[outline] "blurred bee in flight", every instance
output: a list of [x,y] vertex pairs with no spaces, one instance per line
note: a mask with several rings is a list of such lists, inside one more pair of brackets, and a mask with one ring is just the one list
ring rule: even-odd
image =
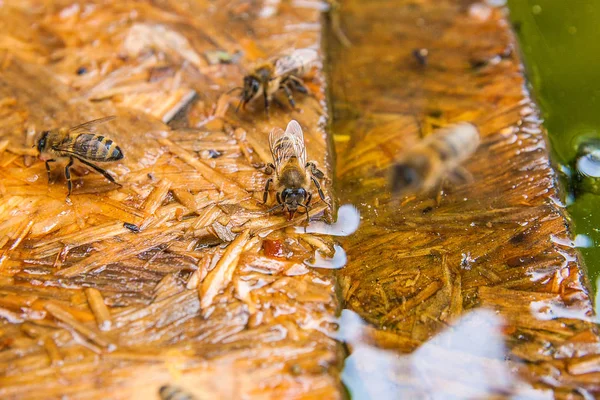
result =
[[319,59],[317,50],[306,48],[295,50],[291,53],[261,64],[255,67],[252,72],[245,76],[242,88],[235,88],[242,90],[238,107],[245,109],[246,105],[253,100],[262,96],[266,115],[269,116],[269,106],[276,92],[283,90],[287,97],[289,103],[294,109],[296,104],[292,94],[293,90],[306,94],[309,92],[304,85],[302,78],[309,72]]
[[70,128],[64,127],[48,131],[43,131],[37,143],[37,148],[39,152],[39,158],[45,162],[49,183],[50,181],[50,162],[54,162],[60,159],[70,159],[65,168],[65,175],[67,180],[68,194],[70,196],[72,189],[70,169],[75,159],[98,172],[111,182],[120,186],[108,172],[94,164],[93,162],[111,162],[121,160],[124,156],[119,146],[107,137],[93,133],[94,128],[98,125],[112,120],[117,117],[111,116],[94,120]]
[[391,186],[393,194],[403,196],[429,191],[439,186],[448,175],[454,175],[458,177],[465,178],[469,176],[467,171],[462,170],[460,166],[464,161],[474,154],[480,143],[480,137],[477,128],[472,124],[464,122],[439,129],[423,139],[413,147],[406,150],[391,168]]
[[159,390],[159,395],[161,400],[196,400],[198,399],[191,394],[187,393],[180,388],[173,385],[163,385]]
[[273,159],[273,163],[268,164],[265,172],[270,175],[275,173],[275,177],[267,180],[265,186],[262,202],[266,203],[268,199],[269,187],[273,183],[277,191],[276,198],[278,204],[269,210],[269,212],[282,208],[288,215],[288,219],[292,219],[298,209],[301,208],[306,212],[307,220],[309,219],[309,212],[312,195],[309,190],[312,182],[315,186],[321,199],[327,204],[319,180],[324,178],[324,174],[316,167],[315,162],[306,162],[306,151],[302,129],[297,121],[292,120],[284,131],[279,127],[270,132],[269,141],[270,149]]

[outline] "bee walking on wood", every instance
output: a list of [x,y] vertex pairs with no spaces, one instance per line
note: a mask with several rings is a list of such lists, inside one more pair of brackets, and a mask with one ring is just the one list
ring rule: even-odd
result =
[[198,400],[191,394],[187,393],[180,388],[173,385],[163,385],[159,390],[159,395],[161,400]]
[[276,197],[278,205],[270,209],[269,212],[282,208],[288,214],[288,218],[292,219],[299,207],[306,211],[307,219],[309,219],[309,212],[312,195],[309,190],[311,183],[315,185],[321,199],[327,204],[319,180],[324,178],[324,174],[316,167],[315,162],[306,162],[306,151],[302,129],[297,121],[292,120],[284,131],[280,128],[276,128],[270,133],[269,140],[270,149],[273,159],[273,163],[268,164],[265,173],[270,174],[275,173],[275,177],[267,180],[265,186],[262,202],[266,203],[268,199],[269,187],[273,183],[277,191]]
[[49,183],[50,181],[50,162],[68,158],[69,161],[65,168],[65,175],[67,180],[68,194],[70,196],[72,189],[70,169],[75,159],[98,172],[111,182],[120,186],[108,172],[94,164],[93,162],[111,162],[120,160],[124,157],[120,147],[110,139],[102,135],[94,134],[93,130],[95,126],[112,120],[117,117],[111,116],[90,121],[74,127],[69,128],[65,127],[43,132],[37,143],[37,148],[39,152],[39,158],[45,162]]
[[265,112],[268,118],[270,103],[273,99],[274,94],[280,90],[284,91],[291,106],[295,108],[295,101],[292,94],[293,89],[302,93],[307,94],[308,92],[301,78],[307,74],[319,59],[318,52],[313,49],[306,48],[294,50],[291,54],[282,56],[272,61],[266,62],[258,66],[249,74],[244,77],[244,82],[238,108],[242,106],[243,110],[249,102],[259,97],[263,97]]
[[408,149],[392,167],[391,178],[391,187],[394,194],[402,196],[430,190],[441,184],[444,178],[451,174],[464,178],[469,176],[467,172],[461,169],[460,165],[475,152],[480,142],[479,132],[475,126],[469,123],[463,122],[440,129],[425,138],[413,147]]

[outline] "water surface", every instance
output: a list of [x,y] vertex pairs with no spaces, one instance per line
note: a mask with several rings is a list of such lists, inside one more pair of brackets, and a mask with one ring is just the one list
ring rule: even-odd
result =
[[[598,38],[598,22],[600,18],[600,3],[594,0],[582,0],[567,2],[556,0],[508,0],[512,22],[519,39],[529,80],[543,113],[555,161],[563,169],[571,169],[580,141],[589,138],[600,138],[600,80],[597,75],[600,64],[600,42]],[[593,246],[580,249],[589,271],[590,281],[597,287],[596,281],[600,278],[600,197],[596,194],[587,193],[579,196],[569,205],[568,210],[574,221],[575,233],[589,236]]]

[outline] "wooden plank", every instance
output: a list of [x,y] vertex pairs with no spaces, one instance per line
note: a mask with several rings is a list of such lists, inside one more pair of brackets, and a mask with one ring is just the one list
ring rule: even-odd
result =
[[[504,9],[489,7],[485,2],[424,0],[416,2],[366,2],[343,0],[340,14],[353,47],[331,46],[334,135],[341,202],[354,203],[361,211],[362,224],[358,232],[344,241],[349,263],[340,273],[348,307],[385,332],[382,345],[406,352],[427,340],[465,313],[480,306],[496,309],[507,323],[506,339],[517,368],[537,388],[552,389],[557,397],[599,396],[596,361],[600,351],[597,327],[591,322],[593,311],[583,266],[577,250],[564,245],[571,234],[566,216],[557,198],[556,177],[550,165],[543,127],[536,107],[526,92],[522,69]],[[389,192],[387,169],[403,151],[436,127],[460,121],[474,121],[482,136],[482,144],[465,166],[474,177],[471,184],[456,184],[446,189],[438,206],[433,193],[423,193],[411,199],[392,199]],[[427,49],[427,60],[417,59],[413,52],[419,49]]]
[[[268,133],[296,118],[304,128],[308,155],[330,176],[325,132],[324,83],[320,66],[307,81],[312,94],[296,96],[297,110],[273,105],[268,121],[259,101],[236,113],[237,98],[221,95],[239,85],[254,63],[292,48],[319,47],[321,12],[309,4],[290,2],[238,2],[205,0],[92,2],[7,0],[0,7],[0,235],[1,253],[0,286],[0,397],[4,399],[68,398],[157,398],[159,386],[172,382],[203,398],[340,398],[342,392],[335,371],[341,361],[338,345],[326,332],[334,328],[313,321],[330,321],[338,307],[333,278],[303,265],[316,249],[287,227],[302,222],[305,215],[290,222],[281,216],[268,216],[261,201],[266,175],[256,166],[269,161]],[[123,187],[116,187],[97,174],[73,167],[74,192],[67,202],[62,163],[52,167],[53,184],[48,185],[44,164],[36,159],[28,166],[24,156],[31,156],[32,134],[61,126],[71,126],[109,114],[118,116],[96,130],[119,144],[125,156],[120,162],[103,165]],[[280,260],[262,250],[265,240],[283,247],[290,259]],[[231,55],[232,63],[213,63],[216,50]],[[322,214],[325,207],[316,200],[313,215]]]

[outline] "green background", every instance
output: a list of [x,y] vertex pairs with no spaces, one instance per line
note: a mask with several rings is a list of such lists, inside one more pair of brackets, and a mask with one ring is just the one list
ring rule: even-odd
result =
[[[578,143],[585,138],[600,137],[600,0],[508,0],[511,19],[520,44],[533,94],[542,110],[551,143],[553,158],[558,170],[568,168],[575,157]],[[574,222],[575,234],[587,234],[594,243],[593,247],[580,249],[584,257],[592,284],[596,291],[596,282],[600,275],[600,196],[588,193],[578,196],[567,208]]]

